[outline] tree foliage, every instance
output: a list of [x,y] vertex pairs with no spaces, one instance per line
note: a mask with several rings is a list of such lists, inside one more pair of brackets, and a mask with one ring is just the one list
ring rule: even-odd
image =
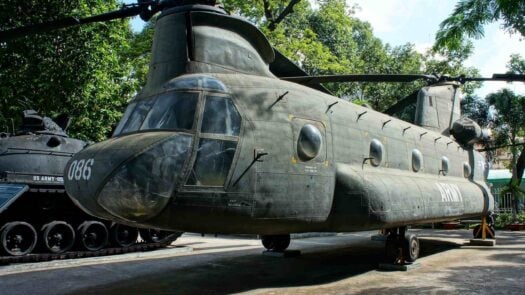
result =
[[484,25],[491,22],[502,21],[504,29],[512,33],[518,33],[522,36],[525,36],[525,1],[519,0],[460,0],[457,4],[452,14],[440,24],[440,29],[437,33],[435,46],[438,48],[458,49],[469,38],[481,39],[484,35]]
[[[102,140],[121,115],[124,105],[139,88],[145,84],[155,23],[151,21],[142,31],[136,34],[131,33],[126,19],[59,30],[23,38],[15,41],[0,45],[1,66],[0,71],[0,124],[6,124],[10,118],[17,117],[22,109],[33,108],[49,116],[67,112],[75,118],[70,131],[71,135],[97,141]],[[471,51],[450,51],[418,53],[411,44],[393,47],[383,43],[374,35],[370,24],[354,17],[354,7],[348,6],[344,0],[321,0],[315,10],[308,1],[290,0],[222,0],[227,11],[244,16],[254,23],[266,34],[273,46],[312,75],[331,74],[373,73],[400,74],[434,73],[463,74],[471,75],[476,72],[461,65]],[[0,29],[38,23],[67,16],[81,17],[116,9],[117,0],[78,0],[63,2],[56,0],[47,0],[43,2],[6,0],[0,3]],[[423,82],[405,83],[335,83],[326,85],[335,95],[360,103],[367,103],[380,112],[421,87]]]
[[[513,197],[513,220],[516,220],[518,200],[523,195],[520,186],[525,167],[525,150],[524,146],[518,143],[518,138],[523,136],[525,132],[525,95],[519,95],[508,89],[502,89],[497,92],[487,95],[486,100],[494,110],[494,117],[490,124],[494,132],[493,144],[496,146],[504,146],[511,151],[511,160],[508,168],[512,171],[512,177],[501,194],[507,193],[511,193]],[[509,73],[520,74],[525,74],[525,61],[518,53],[511,56],[507,66]]]
[[[388,74],[447,73],[452,75],[459,74],[473,75],[478,73],[474,69],[464,68],[461,64],[473,50],[467,51],[463,55],[457,54],[451,59],[452,53],[448,52],[447,59],[439,59],[435,53],[430,52],[424,55],[417,52],[412,44],[393,47],[384,43],[374,35],[370,24],[354,17],[355,7],[351,7],[343,0],[331,0],[319,1],[317,9],[312,8],[309,1],[294,2],[293,11],[273,28],[269,27],[270,20],[266,16],[265,7],[274,9],[273,15],[281,13],[293,2],[283,0],[249,1],[223,0],[225,7],[233,12],[247,17],[259,26],[266,34],[273,46],[282,52],[311,75],[366,73]],[[382,111],[424,85],[422,81],[407,83],[329,83],[325,86],[336,95],[361,104],[365,103],[377,110]],[[480,87],[477,83],[470,88]],[[265,6],[261,2],[270,3]]]
[[[129,76],[132,70],[128,55],[122,54],[129,50],[129,40],[131,33],[127,19],[110,22],[73,27],[25,37],[0,44],[0,125],[10,124],[11,117],[18,120],[23,109],[32,108],[48,116],[55,116],[61,113],[68,113],[73,119],[69,131],[70,135],[84,139],[102,140],[121,116],[122,107],[135,91],[137,82]],[[0,30],[32,24],[37,24],[67,16],[84,17],[117,9],[119,3],[115,0],[84,0],[62,1],[54,0],[38,1],[34,0],[28,1],[2,0],[0,4]]]

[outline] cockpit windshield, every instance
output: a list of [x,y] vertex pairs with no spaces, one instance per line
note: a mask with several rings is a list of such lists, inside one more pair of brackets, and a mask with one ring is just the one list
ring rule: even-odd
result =
[[189,130],[193,129],[194,120],[199,93],[197,92],[185,92],[174,91],[170,92],[166,92],[154,97],[141,100],[130,104],[127,109],[122,119],[114,133],[115,136],[121,134],[133,132],[139,130],[164,129],[175,130],[180,129],[185,130]]

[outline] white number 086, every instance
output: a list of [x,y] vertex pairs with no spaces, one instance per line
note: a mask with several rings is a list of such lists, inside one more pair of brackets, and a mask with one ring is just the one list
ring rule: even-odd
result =
[[68,171],[68,175],[67,175],[69,180],[89,180],[91,176],[91,167],[92,167],[94,163],[94,159],[90,158],[92,159],[83,160],[85,159],[77,160],[73,161],[70,166]]

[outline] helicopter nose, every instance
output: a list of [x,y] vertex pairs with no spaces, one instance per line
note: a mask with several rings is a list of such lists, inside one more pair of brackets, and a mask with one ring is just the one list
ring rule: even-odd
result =
[[106,219],[133,222],[141,222],[155,217],[162,211],[169,201],[191,149],[192,136],[170,132],[149,132],[129,135],[113,139],[96,144],[77,154],[70,160],[66,168],[64,178],[66,190],[76,204],[92,215]]

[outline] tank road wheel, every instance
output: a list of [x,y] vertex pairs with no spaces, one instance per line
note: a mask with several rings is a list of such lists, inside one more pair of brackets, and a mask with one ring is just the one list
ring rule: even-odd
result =
[[261,240],[264,247],[269,251],[281,252],[287,249],[290,243],[290,235],[288,234],[286,235],[265,235],[261,236]]
[[153,229],[147,229],[141,228],[140,230],[139,228],[140,235],[143,240],[148,243],[170,243],[174,242],[177,238],[181,236],[183,232],[175,232]]
[[32,250],[34,249],[37,242],[37,235],[36,231],[32,225],[26,222],[16,221],[18,222],[10,222],[4,225],[0,230],[0,244],[2,252],[14,256],[19,256],[31,253]]
[[110,240],[113,245],[120,247],[128,247],[132,245],[137,241],[139,232],[137,228],[132,227],[116,223],[113,223],[110,228]]
[[416,260],[419,256],[420,248],[419,241],[416,235],[414,234],[409,234],[407,233],[403,242],[403,256],[406,262],[410,262],[411,263],[416,261]]
[[96,251],[102,249],[108,242],[108,231],[106,227],[103,223],[96,221],[84,221],[77,229],[79,244],[82,248],[91,251]]
[[54,221],[44,225],[41,230],[41,238],[43,249],[47,252],[49,252],[57,254],[65,252],[72,248],[74,244],[75,240],[75,231],[71,225],[63,221]]

